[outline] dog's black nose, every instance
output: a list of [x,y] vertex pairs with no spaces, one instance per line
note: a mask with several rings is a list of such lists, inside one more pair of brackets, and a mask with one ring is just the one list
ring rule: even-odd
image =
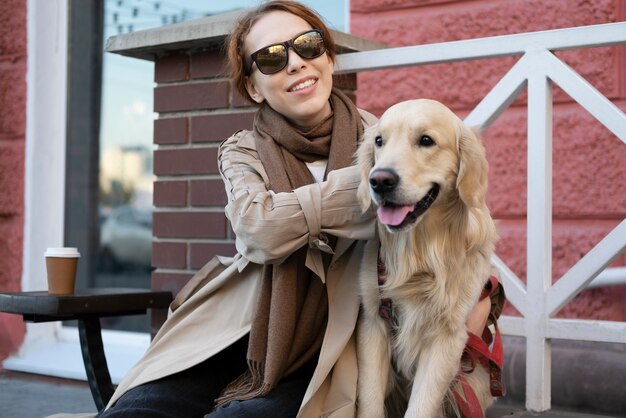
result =
[[399,177],[393,170],[387,169],[378,169],[371,173],[369,180],[370,185],[373,191],[380,194],[389,192],[395,189],[399,181]]

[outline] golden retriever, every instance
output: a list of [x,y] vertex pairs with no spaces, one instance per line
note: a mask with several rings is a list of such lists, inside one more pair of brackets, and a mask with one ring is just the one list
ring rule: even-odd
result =
[[[456,379],[467,338],[465,323],[490,275],[490,259],[497,236],[495,226],[485,202],[487,183],[487,165],[484,148],[478,135],[442,104],[433,100],[421,99],[398,103],[385,111],[378,123],[367,130],[357,155],[362,177],[357,196],[365,209],[373,203],[377,209],[377,225],[380,242],[380,259],[384,264],[386,279],[382,284],[361,279],[362,310],[358,325],[358,418],[413,417],[424,418],[461,415],[450,390],[461,383]],[[494,401],[490,393],[488,371],[479,364],[466,378],[476,395],[483,411]],[[394,320],[388,322],[378,313],[382,300],[391,300]]]

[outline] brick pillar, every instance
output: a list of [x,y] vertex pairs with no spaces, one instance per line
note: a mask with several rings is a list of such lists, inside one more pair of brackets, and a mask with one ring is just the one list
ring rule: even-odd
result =
[[[154,143],[158,146],[154,154],[154,172],[157,177],[154,186],[154,238],[152,264],[156,269],[152,275],[152,290],[171,290],[175,295],[192,275],[215,255],[235,255],[234,235],[222,209],[227,202],[224,187],[218,172],[217,153],[219,144],[238,130],[251,128],[256,108],[247,103],[230,85],[223,72],[224,56],[220,48],[208,52],[172,54],[155,59],[155,75],[154,110],[160,114],[154,125]],[[356,75],[344,75],[335,78],[335,85],[341,88],[353,98],[356,85]],[[162,323],[163,317],[153,316],[153,329]]]
[[[157,177],[154,186],[154,206],[153,232],[154,236],[152,263],[156,268],[152,276],[152,288],[156,290],[170,290],[175,294],[201,266],[217,254],[234,256],[235,250],[233,237],[223,211],[227,198],[217,169],[217,151],[219,144],[237,130],[251,127],[255,109],[245,105],[232,91],[223,73],[224,55],[217,50],[195,54],[181,53],[155,59],[155,73],[154,110],[160,114],[154,125],[154,142],[157,147],[154,154],[154,172]],[[153,324],[158,325],[161,318],[153,318]]]

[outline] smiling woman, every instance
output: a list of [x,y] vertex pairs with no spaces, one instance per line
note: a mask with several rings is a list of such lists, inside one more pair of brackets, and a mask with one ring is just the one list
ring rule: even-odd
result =
[[[358,173],[351,165],[362,130],[375,119],[372,115],[357,108],[344,92],[333,86],[335,47],[327,26],[311,9],[292,1],[272,1],[241,15],[228,40],[228,54],[232,79],[242,96],[257,105],[252,130],[240,130],[222,142],[217,151],[218,169],[225,186],[226,216],[230,221],[239,253],[232,259],[218,257],[208,262],[183,288],[147,354],[119,386],[102,417],[133,415],[137,409],[158,407],[160,413],[169,416],[249,416],[320,416],[324,404],[339,417],[355,404],[336,401],[329,393],[351,393],[355,390],[353,369],[354,347],[351,336],[358,309],[356,282],[341,279],[357,275],[363,243],[354,239],[371,237],[373,231],[372,214],[363,215],[355,196]],[[314,373],[318,373],[320,384],[304,399]],[[346,368],[345,380],[329,373],[335,364],[338,369]],[[157,236],[169,236],[158,227],[162,212],[155,220]],[[320,350],[326,339],[334,349]],[[329,310],[330,300],[341,306]],[[202,330],[184,324],[201,324]],[[155,363],[152,352],[160,358]]]

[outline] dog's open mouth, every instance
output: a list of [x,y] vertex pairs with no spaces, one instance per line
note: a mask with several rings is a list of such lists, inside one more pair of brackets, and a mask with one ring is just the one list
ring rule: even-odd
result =
[[378,218],[381,223],[392,229],[400,229],[415,222],[419,216],[426,212],[436,199],[439,192],[439,184],[434,184],[433,186],[420,201],[413,205],[400,205],[387,201],[383,201],[380,205],[377,211]]

